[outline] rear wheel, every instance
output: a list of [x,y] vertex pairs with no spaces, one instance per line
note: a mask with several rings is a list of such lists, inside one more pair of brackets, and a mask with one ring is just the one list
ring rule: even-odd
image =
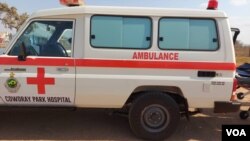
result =
[[176,102],[169,96],[163,93],[157,92],[146,92],[148,93],[144,93],[140,96],[134,101],[129,113],[129,120],[131,129],[137,136],[145,139],[156,140],[162,140],[165,138],[169,137],[175,130],[177,126],[180,119],[180,115],[179,108]]

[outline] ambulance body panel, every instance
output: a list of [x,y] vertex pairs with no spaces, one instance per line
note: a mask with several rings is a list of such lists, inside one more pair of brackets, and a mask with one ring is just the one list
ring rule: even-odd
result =
[[227,18],[227,15],[222,11],[216,10],[202,10],[190,9],[160,8],[153,8],[147,7],[149,8],[139,7],[129,7],[99,6],[86,6],[82,7],[77,7],[71,8],[73,7],[63,8],[59,8],[47,10],[41,10],[32,14],[30,18],[49,17],[53,16],[74,15],[90,14],[92,15],[96,14],[105,15],[112,15],[143,16],[158,16],[160,17],[168,15],[172,17],[193,17],[212,18],[210,17],[217,18]]
[[[217,69],[216,72],[219,76],[214,78],[197,78],[197,70],[209,70],[214,71],[214,69],[204,68],[192,68],[192,66],[185,68],[179,67],[183,64],[187,63],[191,64],[200,63],[206,67],[206,63],[230,64],[234,64],[235,60],[231,42],[229,27],[227,17],[225,13],[220,11],[196,10],[170,9],[140,8],[110,7],[87,6],[85,7],[64,8],[51,10],[43,10],[32,15],[23,29],[25,29],[31,22],[36,21],[59,20],[57,21],[70,20],[74,21],[74,31],[72,46],[72,55],[68,60],[75,61],[76,66],[66,67],[69,71],[69,75],[65,74],[64,75],[56,74],[57,67],[44,67],[49,70],[54,69],[50,74],[56,78],[59,78],[58,82],[61,83],[68,82],[64,85],[58,84],[58,87],[63,87],[57,92],[50,90],[50,86],[46,86],[51,93],[62,96],[66,95],[71,96],[71,106],[84,107],[121,108],[136,88],[143,86],[152,86],[175,87],[181,90],[182,94],[188,101],[190,107],[194,108],[198,107],[203,108],[213,108],[215,101],[220,101],[229,100],[231,93],[231,89],[225,89],[225,87],[232,88],[232,78],[234,75],[234,71]],[[96,15],[109,16],[140,17],[144,17],[150,19],[152,23],[152,43],[148,49],[127,49],[95,48],[90,45],[90,36],[91,18]],[[174,50],[163,50],[158,47],[158,35],[159,21],[163,18],[169,18],[182,18],[207,19],[215,20],[216,26],[216,30],[218,30],[219,45],[218,50],[210,51],[196,51]],[[138,63],[160,63],[164,65],[164,60],[157,60],[137,59],[133,58],[136,53],[150,53],[155,56],[163,52],[175,54],[178,60],[166,60],[166,65],[174,63],[180,63],[178,69],[165,67],[161,68],[162,65],[150,68],[144,66],[134,67],[129,66],[129,64]],[[86,61],[97,63],[111,63],[111,66],[104,67],[105,65],[98,66],[78,65],[76,64]],[[36,71],[36,67],[22,66],[22,68],[26,68],[29,73],[24,76],[21,72],[21,78],[35,75]],[[211,85],[212,82],[223,82],[224,86]],[[17,95],[30,95],[25,91],[28,89],[24,89]],[[129,67],[119,66],[119,62],[123,62]],[[9,72],[1,75],[6,79]],[[18,37],[9,45],[12,46],[18,38]],[[10,66],[3,66],[2,71]],[[55,58],[44,57],[49,60]],[[28,91],[35,91],[34,87]],[[62,89],[67,88],[67,92]],[[32,60],[33,57],[27,56]],[[6,88],[4,93],[7,93]],[[23,83],[26,82],[19,80]]]

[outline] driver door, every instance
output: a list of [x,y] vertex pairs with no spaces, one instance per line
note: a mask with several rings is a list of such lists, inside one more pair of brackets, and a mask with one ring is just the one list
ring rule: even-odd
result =
[[75,62],[72,56],[73,44],[69,41],[73,41],[74,23],[76,21],[68,20],[40,20],[38,21],[32,21],[24,31],[18,38],[13,46],[5,56],[0,58],[5,61],[0,62],[0,70],[1,84],[0,86],[1,92],[0,96],[3,102],[9,105],[22,105],[45,106],[74,106],[75,88]]

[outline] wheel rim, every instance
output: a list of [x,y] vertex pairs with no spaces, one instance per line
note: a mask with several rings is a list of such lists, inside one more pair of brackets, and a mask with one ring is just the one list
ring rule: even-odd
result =
[[144,108],[141,115],[141,123],[144,128],[145,129],[150,132],[160,132],[162,131],[168,126],[169,122],[169,114],[168,110],[164,107],[160,105],[156,104],[152,105],[150,105]]

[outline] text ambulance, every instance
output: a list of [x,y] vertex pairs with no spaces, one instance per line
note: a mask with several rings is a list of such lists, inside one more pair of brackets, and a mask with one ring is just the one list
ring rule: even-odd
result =
[[[35,12],[16,35],[3,55],[0,56],[0,105],[5,106],[25,106],[95,108],[105,108],[120,109],[127,111],[131,130],[139,137],[146,139],[159,140],[170,136],[175,130],[179,121],[181,114],[187,114],[189,108],[214,108],[216,112],[233,112],[238,110],[239,104],[229,101],[236,85],[235,77],[235,60],[233,44],[228,18],[225,13],[217,10],[193,10],[158,8],[117,7],[81,6],[62,8]],[[77,5],[78,0],[61,0],[62,4]],[[210,0],[208,9],[217,9],[217,0]]]

